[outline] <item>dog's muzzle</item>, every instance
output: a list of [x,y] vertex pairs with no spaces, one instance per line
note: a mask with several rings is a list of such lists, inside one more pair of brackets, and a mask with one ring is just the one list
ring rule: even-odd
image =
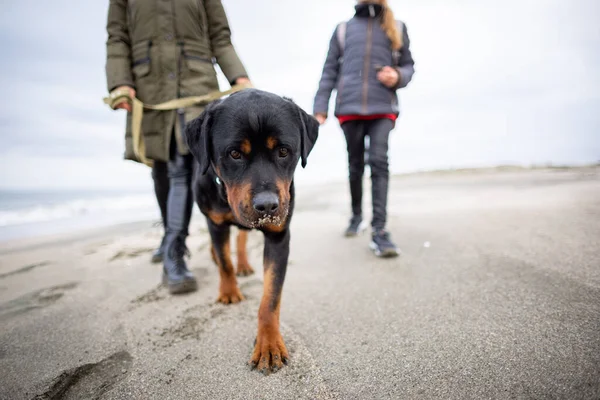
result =
[[279,199],[276,193],[270,192],[262,192],[253,197],[253,207],[256,212],[262,217],[270,215],[274,215],[277,211],[279,207]]
[[270,191],[263,191],[265,192],[260,192],[253,196],[252,203],[252,215],[248,217],[250,223],[249,224],[251,228],[260,228],[268,225],[279,226],[285,223],[288,211],[288,204],[281,204],[278,194]]

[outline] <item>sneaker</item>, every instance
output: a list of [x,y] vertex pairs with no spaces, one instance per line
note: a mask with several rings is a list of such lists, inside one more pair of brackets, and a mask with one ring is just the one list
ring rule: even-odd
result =
[[399,255],[400,251],[395,245],[395,244],[391,242],[389,233],[384,230],[380,230],[373,233],[371,242],[370,247],[376,256],[381,257],[395,257]]
[[346,229],[345,234],[346,237],[353,237],[358,235],[358,233],[365,229],[362,223],[362,217],[358,215],[355,215],[351,218],[349,227]]

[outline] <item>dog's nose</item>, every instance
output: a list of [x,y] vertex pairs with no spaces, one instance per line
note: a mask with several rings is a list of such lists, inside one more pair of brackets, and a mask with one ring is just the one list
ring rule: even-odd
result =
[[261,213],[266,214],[271,214],[277,210],[279,201],[278,197],[275,193],[271,192],[262,192],[253,197],[253,206],[255,210]]

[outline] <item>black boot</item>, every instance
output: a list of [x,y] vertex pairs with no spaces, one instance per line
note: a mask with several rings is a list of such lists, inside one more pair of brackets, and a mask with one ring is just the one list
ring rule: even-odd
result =
[[185,238],[180,235],[172,234],[165,237],[168,244],[167,249],[164,254],[164,265],[162,282],[168,289],[171,294],[180,294],[197,290],[197,283],[195,278],[191,272],[187,267],[184,258],[189,252],[185,244]]
[[164,234],[163,236],[160,246],[154,251],[151,258],[151,262],[154,263],[159,263],[163,262],[164,254],[164,248],[166,240],[166,236]]
[[189,292],[197,289],[196,279],[187,267],[184,257],[189,253],[186,246],[185,241],[188,235],[188,229],[191,217],[193,202],[193,197],[191,185],[193,159],[191,155],[179,155],[172,142],[172,155],[168,165],[168,172],[170,184],[167,208],[167,225],[165,238],[164,253],[163,282],[172,294]]

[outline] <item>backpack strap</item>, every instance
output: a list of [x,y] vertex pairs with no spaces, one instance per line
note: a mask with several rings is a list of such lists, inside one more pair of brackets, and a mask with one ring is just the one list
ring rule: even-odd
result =
[[338,44],[340,48],[340,54],[339,61],[341,64],[341,61],[343,57],[345,45],[346,34],[346,30],[347,22],[345,21],[338,24],[336,31],[337,38]]
[[[393,65],[398,67],[400,55],[400,50],[393,50],[392,53]],[[396,22],[398,31],[402,38],[404,28],[404,24],[402,21],[398,20]]]

